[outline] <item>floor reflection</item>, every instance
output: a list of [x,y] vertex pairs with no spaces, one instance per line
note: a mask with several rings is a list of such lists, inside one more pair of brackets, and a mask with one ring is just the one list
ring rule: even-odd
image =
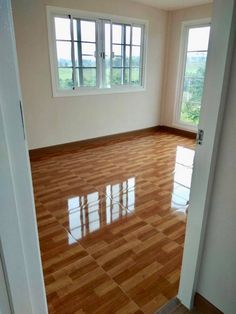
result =
[[[102,193],[96,192],[91,193],[85,196],[81,196],[70,198],[68,201],[69,230],[73,237],[77,240],[81,239],[87,235],[126,216],[131,214],[131,211],[134,211],[135,189],[135,178],[129,178],[129,179],[119,184],[109,185],[106,186],[106,196]],[[129,206],[130,212],[125,208]]]
[[136,182],[134,177],[132,177],[120,184],[110,185],[106,186],[106,195],[113,199],[113,203],[120,203],[124,208],[128,208],[130,212],[133,212],[135,208],[135,184]]
[[172,209],[178,212],[185,212],[188,206],[190,192],[192,173],[195,150],[185,148],[177,145],[174,175],[173,189],[171,205]]
[[[89,234],[98,230],[135,212],[135,206],[137,206],[136,197],[143,197],[134,193],[138,193],[136,188],[137,182],[134,176],[120,183],[106,185],[103,193],[95,192],[82,196],[78,196],[68,199],[68,212],[69,230],[74,239],[79,240],[85,237]],[[188,205],[189,199],[192,173],[194,154],[194,150],[193,150],[178,146],[176,152],[175,169],[173,179],[173,187],[170,208],[176,212],[185,212]]]

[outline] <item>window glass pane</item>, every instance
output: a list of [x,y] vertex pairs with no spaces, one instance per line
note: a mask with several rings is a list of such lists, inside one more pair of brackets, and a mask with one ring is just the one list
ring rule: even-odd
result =
[[140,69],[138,68],[132,68],[131,71],[131,83],[134,85],[140,85],[140,79],[139,77],[140,73]]
[[110,23],[106,23],[105,26],[105,52],[107,56],[110,56],[110,52],[111,48],[110,43],[111,45],[111,25]]
[[95,56],[96,52],[96,46],[95,44],[87,43],[83,43],[81,44],[82,50],[82,54],[85,55]]
[[111,74],[110,65],[110,61],[106,61],[105,70],[105,81],[104,83],[105,87],[110,87],[111,83]]
[[115,56],[121,56],[122,54],[122,46],[120,45],[113,45],[113,52]]
[[126,31],[126,39],[125,43],[128,44],[130,44],[130,40],[131,28],[130,26],[127,26],[125,27]]
[[[96,86],[96,69],[92,68],[91,69],[87,68],[82,68],[81,71],[82,71],[83,81],[80,82],[81,86],[87,87]],[[79,68],[77,71],[79,72]]]
[[113,68],[112,71],[112,84],[115,85],[121,85],[122,83],[122,69]]
[[112,39],[113,43],[116,43],[121,44],[122,42],[122,25],[118,24],[113,24],[112,27]]
[[71,55],[71,42],[58,41],[56,42],[57,52],[57,56],[58,66],[61,67],[68,67],[72,66]]
[[193,125],[197,125],[199,124],[199,120],[201,104],[198,103],[184,102],[182,104],[181,110],[181,114],[180,118],[182,122],[188,123]]
[[70,23],[70,19],[68,18],[63,18],[55,17],[55,27],[56,39],[67,40],[71,40]]
[[91,44],[82,43],[82,52],[84,51],[88,53],[84,54],[81,54],[81,59],[79,59],[78,52],[78,47],[81,44],[76,42],[74,46],[75,52],[75,66],[78,67],[96,67],[96,57],[93,55],[95,54],[94,49],[95,45],[93,45],[92,43],[92,47],[83,46],[86,45],[91,45]]
[[199,78],[193,78],[185,77],[184,81],[183,94],[183,102],[200,103],[201,103],[202,94],[203,90],[204,80],[203,78],[197,79]]
[[111,81],[111,72],[110,68],[111,64],[111,23],[109,22],[107,23],[105,23],[105,60],[104,67],[103,71],[104,81],[103,83],[105,87],[110,87]]
[[82,56],[82,66],[85,67],[96,67],[96,58],[91,56]]
[[96,69],[83,69],[83,85],[86,86],[96,86]]
[[124,74],[124,84],[129,84],[129,70],[130,72],[129,68],[125,68],[124,71],[125,71]]
[[75,19],[73,19],[73,34],[74,40],[78,40],[77,25],[77,20]]
[[134,46],[132,46],[132,66],[137,67],[141,66],[140,65],[140,51],[141,53],[140,49],[141,51],[140,47]]
[[126,67],[130,66],[129,62],[130,64],[130,46],[126,46],[125,49],[125,65]]
[[133,27],[132,30],[132,44],[135,45],[141,45],[141,27]]
[[94,21],[85,21],[81,20],[80,24],[81,30],[81,41],[96,42],[96,32],[95,28],[96,24]]
[[112,60],[112,67],[122,67],[122,57],[114,57]]
[[184,81],[184,86],[182,102],[181,111],[181,121],[193,124],[193,125],[197,125],[199,123],[199,119],[201,103],[203,89],[204,83],[204,79],[194,79],[188,78],[186,77]]
[[198,27],[189,29],[188,46],[188,51],[192,51],[207,50],[208,48],[209,37],[210,31],[210,26],[206,26],[208,27]]
[[113,51],[112,66],[117,67],[121,67],[122,65],[122,56],[121,58],[122,52],[122,46],[120,45],[113,45]]
[[72,72],[72,68],[58,68],[59,82],[59,87],[62,89],[71,89],[73,87]]
[[207,52],[188,52],[187,55],[186,64],[185,75],[189,77],[200,77],[204,78],[205,72],[206,62],[207,56]]
[[78,50],[78,44],[80,43],[76,42],[74,44],[74,49],[75,53],[74,51],[75,62],[75,66],[78,67],[82,65],[78,63],[81,61],[79,61]]

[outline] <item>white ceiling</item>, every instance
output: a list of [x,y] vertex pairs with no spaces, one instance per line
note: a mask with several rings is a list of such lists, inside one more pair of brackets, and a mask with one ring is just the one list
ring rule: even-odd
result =
[[205,4],[213,2],[213,0],[132,0],[132,1],[148,5],[162,9],[167,10],[172,10],[184,8],[194,6]]

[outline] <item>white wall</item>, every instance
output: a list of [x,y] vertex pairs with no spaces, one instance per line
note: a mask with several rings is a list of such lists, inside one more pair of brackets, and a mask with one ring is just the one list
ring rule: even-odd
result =
[[[44,0],[13,0],[13,7],[15,28],[24,106],[29,144],[29,148],[36,148],[123,132],[155,126],[159,124],[165,44],[167,13],[157,9],[123,0],[67,0]],[[52,5],[96,12],[100,12],[149,20],[147,80],[147,90],[142,92],[105,95],[71,97],[53,98],[52,94],[46,21],[46,5]]]
[[231,73],[231,79],[229,88],[225,114],[224,113],[223,127],[218,159],[216,167],[215,177],[213,191],[206,232],[205,246],[202,261],[200,268],[200,276],[197,291],[222,311],[226,314],[236,314],[236,219],[236,195],[235,191],[236,165],[236,105],[236,46],[235,44],[234,57]]
[[179,56],[180,48],[181,32],[182,22],[208,18],[212,17],[211,16],[212,4],[208,4],[179,10],[172,11],[168,13],[168,36],[166,46],[166,55],[165,70],[163,86],[163,93],[161,109],[161,124],[173,127],[174,110],[176,99],[176,93],[178,72]]

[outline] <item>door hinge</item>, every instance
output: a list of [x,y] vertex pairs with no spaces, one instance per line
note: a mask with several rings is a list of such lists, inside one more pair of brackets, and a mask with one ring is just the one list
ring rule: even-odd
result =
[[196,137],[197,144],[202,145],[203,144],[204,134],[204,130],[200,129],[199,128],[197,135],[197,139]]

